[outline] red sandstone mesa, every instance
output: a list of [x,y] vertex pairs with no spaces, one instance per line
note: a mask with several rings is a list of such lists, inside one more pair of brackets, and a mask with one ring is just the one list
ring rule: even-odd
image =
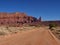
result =
[[35,25],[42,25],[47,26],[51,23],[54,23],[58,25],[59,27],[60,25],[60,20],[58,21],[41,21],[41,17],[38,19],[34,17],[30,16],[26,15],[28,14],[18,12],[14,13],[6,13],[2,12],[1,14],[0,12],[0,27],[1,25],[12,26],[20,26],[24,24]]
[[37,18],[31,16],[27,16],[25,13],[21,13],[17,12],[15,13],[0,13],[0,25],[4,25],[11,26],[18,26],[26,23],[29,24],[27,23],[37,22]]

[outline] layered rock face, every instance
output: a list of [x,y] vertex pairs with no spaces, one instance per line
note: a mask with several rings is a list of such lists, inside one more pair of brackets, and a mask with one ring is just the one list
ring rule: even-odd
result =
[[34,17],[30,16],[26,15],[28,14],[18,12],[12,13],[7,13],[3,12],[1,13],[0,11],[0,26],[3,26],[1,25],[6,26],[23,26],[24,24],[27,25],[25,24],[32,25],[38,25],[43,26],[47,26],[52,23],[57,25],[60,26],[60,20],[58,21],[41,21],[41,17],[38,19]]
[[25,13],[21,13],[17,12],[15,13],[0,13],[0,27],[1,25],[12,26],[19,26],[27,23],[28,24],[34,23],[38,21],[37,18],[31,16],[27,16]]

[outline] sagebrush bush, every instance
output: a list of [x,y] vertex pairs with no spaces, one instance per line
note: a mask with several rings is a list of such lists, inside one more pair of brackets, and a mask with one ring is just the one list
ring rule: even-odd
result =
[[49,24],[49,29],[53,29],[51,28],[56,27],[56,24]]

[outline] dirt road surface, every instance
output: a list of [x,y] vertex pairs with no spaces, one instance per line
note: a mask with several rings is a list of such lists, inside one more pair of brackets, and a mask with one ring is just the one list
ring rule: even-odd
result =
[[40,28],[42,29],[37,29],[24,31],[14,34],[5,36],[4,37],[0,37],[0,45],[60,45],[59,43],[60,43],[58,39],[56,37],[52,36],[52,35],[51,31],[50,33],[49,30],[45,29]]

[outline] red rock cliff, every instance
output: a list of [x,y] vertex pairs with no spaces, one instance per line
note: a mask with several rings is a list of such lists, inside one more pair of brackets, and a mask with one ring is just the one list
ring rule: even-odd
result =
[[18,12],[14,13],[0,13],[0,25],[4,25],[11,26],[18,26],[22,25],[26,23],[28,24],[29,23],[37,22],[37,18],[31,16],[27,16],[25,13],[21,13]]

